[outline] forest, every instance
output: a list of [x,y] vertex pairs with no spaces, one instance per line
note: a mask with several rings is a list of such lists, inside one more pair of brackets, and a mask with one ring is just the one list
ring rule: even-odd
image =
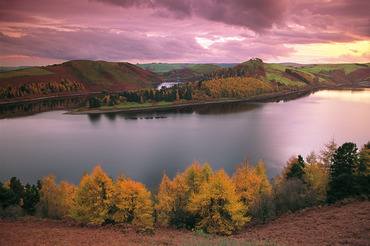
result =
[[261,160],[254,167],[247,159],[243,160],[231,177],[223,170],[213,171],[209,163],[202,164],[195,160],[186,170],[171,179],[164,173],[160,186],[149,190],[141,183],[124,176],[122,171],[116,179],[104,172],[101,165],[97,165],[89,174],[86,170],[77,186],[62,180],[58,185],[54,175],[45,176],[34,185],[24,184],[14,176],[0,186],[0,217],[18,217],[26,215],[56,219],[68,218],[84,224],[98,225],[119,224],[138,226],[148,231],[154,231],[156,226],[165,227],[185,228],[223,235],[230,235],[243,228],[251,220],[264,224],[285,213],[294,212],[309,207],[331,203],[351,197],[362,199],[368,199],[370,191],[370,141],[359,150],[355,143],[347,142],[338,147],[333,139],[318,154],[311,152],[305,159],[300,155],[291,157],[287,162],[281,174],[271,180],[267,177],[265,165]]
[[85,87],[80,83],[66,79],[63,79],[59,81],[43,82],[35,82],[31,83],[14,85],[14,84],[9,85],[6,87],[0,87],[0,99],[5,99],[21,97],[34,96],[46,95],[66,92],[79,91],[84,91]]

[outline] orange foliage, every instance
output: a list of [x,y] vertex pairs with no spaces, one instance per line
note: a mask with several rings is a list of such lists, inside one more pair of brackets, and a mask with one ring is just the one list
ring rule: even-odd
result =
[[40,204],[38,205],[41,210],[42,215],[51,218],[61,218],[66,217],[70,209],[73,204],[73,200],[75,191],[75,186],[72,184],[70,184],[66,181],[62,181],[60,185],[55,184],[55,177],[52,173],[47,177],[44,176],[41,182],[42,183],[42,187],[39,192],[40,194]]
[[205,91],[208,96],[215,98],[227,97],[230,98],[239,98],[253,96],[265,93],[273,92],[273,88],[269,85],[262,81],[258,79],[250,77],[229,77],[231,78],[213,79],[208,81],[202,82],[201,89]]
[[242,201],[249,207],[256,201],[259,199],[262,193],[270,191],[270,186],[267,181],[267,176],[266,178],[264,164],[260,161],[256,169],[251,165],[250,165],[248,159],[244,159],[241,167],[237,167],[237,173],[231,178],[235,185],[237,193],[240,194]]
[[150,199],[150,194],[142,183],[134,181],[130,179],[119,178],[114,186],[114,205],[117,209],[112,218],[116,222],[127,223],[131,223],[137,225],[151,225],[153,222],[152,212],[153,212],[152,202]]
[[53,93],[59,93],[75,91],[82,91],[86,88],[81,84],[67,79],[63,79],[58,82],[53,81],[51,82],[37,82],[25,84],[13,85],[9,85],[8,87],[0,88],[0,99],[13,98],[30,96],[39,95],[45,95]]
[[211,176],[209,181],[203,184],[199,193],[192,196],[189,201],[188,208],[193,215],[201,218],[196,227],[208,232],[229,235],[240,228],[251,219],[249,217],[245,217],[246,211],[246,207],[240,200],[240,196],[237,194],[235,185],[230,179],[228,175],[223,170],[216,172],[216,175]]

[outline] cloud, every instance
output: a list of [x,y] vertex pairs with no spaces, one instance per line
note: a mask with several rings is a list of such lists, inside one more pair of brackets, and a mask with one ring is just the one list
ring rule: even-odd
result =
[[[33,57],[41,57],[60,60],[83,59],[117,61],[156,62],[241,62],[256,57],[273,61],[284,59],[288,61],[295,58],[299,51],[296,47],[324,44],[349,43],[369,40],[369,1],[349,0],[201,0],[32,0],[2,0],[0,4],[0,56],[15,55]],[[360,57],[364,49],[350,48],[359,50],[356,57]],[[342,54],[351,54],[350,50],[344,50]]]
[[283,22],[284,18],[284,14],[288,6],[288,0],[175,0],[142,0],[138,1],[126,0],[122,1],[114,0],[91,0],[94,1],[116,5],[126,8],[132,7],[143,8],[150,8],[156,10],[156,14],[164,17],[181,18],[179,19],[197,17],[212,21],[224,23],[230,25],[234,25],[248,28],[257,32],[262,32],[266,29],[270,28],[275,24],[279,24]]

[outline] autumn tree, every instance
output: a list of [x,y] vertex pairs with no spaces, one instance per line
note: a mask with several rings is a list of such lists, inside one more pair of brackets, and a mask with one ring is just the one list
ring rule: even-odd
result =
[[39,216],[58,219],[62,218],[68,215],[72,205],[72,201],[74,194],[75,188],[73,184],[70,184],[66,181],[62,181],[60,185],[55,184],[55,175],[51,174],[47,177],[44,176],[41,182],[42,186],[39,192],[40,194],[40,201],[37,208]]
[[241,166],[237,168],[236,174],[232,178],[232,180],[235,185],[237,193],[241,196],[241,199],[248,208],[261,196],[262,192],[267,190],[269,186],[266,179],[264,171],[264,167],[262,163],[259,164],[258,172],[249,162],[248,159],[244,159]]
[[157,218],[158,223],[163,226],[168,226],[170,223],[171,216],[173,212],[173,206],[174,200],[172,197],[171,181],[165,173],[162,178],[162,180],[160,184],[158,193],[156,197],[157,201],[158,201],[155,207]]
[[165,173],[163,177],[159,188],[159,192],[157,197],[158,203],[156,207],[158,214],[158,222],[162,225],[173,225],[177,227],[184,227],[187,223],[187,210],[186,206],[188,201],[189,195],[189,186],[185,182],[184,177],[178,173],[172,182]]
[[251,219],[249,217],[245,217],[247,207],[240,201],[240,197],[237,193],[234,183],[230,179],[228,175],[222,170],[215,173],[215,175],[211,176],[209,182],[204,183],[201,188],[199,193],[192,196],[189,202],[188,207],[189,211],[195,216],[200,218],[196,227],[210,233],[215,233],[229,235],[240,228]]
[[330,175],[329,170],[329,166],[323,162],[319,161],[315,153],[316,152],[312,152],[307,156],[306,161],[307,161],[305,166],[303,178],[308,188],[308,190],[316,195],[316,199],[321,203],[326,202],[326,196]]
[[250,214],[255,218],[259,220],[264,224],[268,218],[272,217],[274,213],[271,195],[270,196],[271,187],[267,180],[265,165],[262,161],[259,161],[255,169],[249,162],[248,159],[244,159],[240,167],[237,167],[237,172],[232,178],[236,188],[237,193],[241,196],[241,199],[247,207]]
[[112,220],[112,214],[110,210],[113,205],[113,197],[114,193],[113,182],[101,168],[101,166],[96,166],[92,171],[90,175],[86,174],[83,176],[77,189],[74,206],[72,207],[70,216],[74,219],[85,223],[97,225],[101,224],[107,220]]
[[150,225],[153,223],[153,219],[152,215],[153,211],[152,202],[150,199],[150,194],[142,183],[134,181],[130,179],[125,179],[123,176],[119,177],[114,185],[113,202],[113,206],[111,210],[115,211],[112,217],[114,222],[123,223],[130,223],[136,225]]
[[159,191],[157,197],[157,203],[155,207],[157,214],[158,221],[160,225],[168,226],[169,225],[177,227],[194,227],[197,219],[190,212],[187,206],[191,197],[199,192],[204,183],[209,181],[210,178],[213,174],[211,167],[208,163],[202,165],[196,160],[182,174],[178,173],[172,182],[165,173],[159,187]]

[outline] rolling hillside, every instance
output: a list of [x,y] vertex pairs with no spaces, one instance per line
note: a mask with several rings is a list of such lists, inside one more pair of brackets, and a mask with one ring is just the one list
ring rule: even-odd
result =
[[[94,61],[82,60],[76,60],[67,62],[61,64],[43,67],[35,67],[9,71],[0,72],[0,88],[6,90],[16,90],[22,87],[23,92],[27,91],[27,87],[38,87],[42,82],[45,86],[51,83],[59,83],[62,81],[72,81],[79,85],[79,89],[69,89],[67,88],[65,92],[75,91],[76,93],[87,92],[99,92],[105,89],[111,91],[134,90],[132,89],[146,88],[155,86],[163,81],[158,75],[129,63],[117,62]],[[63,90],[58,90],[50,92],[43,90],[41,94],[59,94]],[[23,97],[25,93],[18,93],[13,97]]]
[[338,64],[290,66],[265,63],[259,59],[252,59],[229,68],[224,68],[216,70],[210,73],[205,73],[203,79],[204,80],[235,77],[254,77],[269,84],[290,85],[302,86],[307,85],[334,85],[346,83],[354,83],[364,81],[370,79],[370,64]]

